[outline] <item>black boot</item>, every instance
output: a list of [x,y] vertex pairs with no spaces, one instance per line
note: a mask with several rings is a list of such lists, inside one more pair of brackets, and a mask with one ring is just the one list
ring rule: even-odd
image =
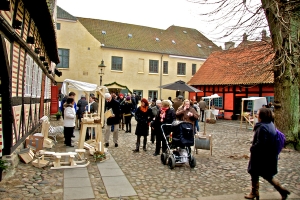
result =
[[256,200],[259,200],[259,184],[258,180],[257,182],[253,182],[252,180],[252,187],[251,192],[247,195],[243,197],[247,199],[252,199],[256,198]]
[[139,152],[139,148],[140,144],[138,143],[136,143],[136,149],[132,150],[134,153],[138,153]]
[[282,197],[282,200],[286,200],[288,196],[289,194],[290,196],[290,192],[286,189],[281,186],[278,180],[273,178],[272,180],[268,180],[269,183],[274,186],[275,189],[279,192]]
[[147,151],[146,147],[147,139],[147,138],[148,137],[144,136],[143,145],[143,150],[146,151]]
[[131,133],[131,124],[129,124],[129,131],[127,132]]
[[126,129],[125,133],[128,133],[128,124],[126,124]]

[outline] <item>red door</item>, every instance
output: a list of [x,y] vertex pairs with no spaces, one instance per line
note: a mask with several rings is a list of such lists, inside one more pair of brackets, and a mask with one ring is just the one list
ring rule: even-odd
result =
[[51,86],[51,105],[50,114],[52,115],[57,113],[58,111],[59,102],[58,91],[58,86]]

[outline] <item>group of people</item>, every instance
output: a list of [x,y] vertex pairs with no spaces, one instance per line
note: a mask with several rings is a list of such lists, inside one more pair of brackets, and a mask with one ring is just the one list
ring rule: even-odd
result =
[[[105,93],[105,110],[112,109],[113,115],[106,120],[107,125],[105,131],[105,146],[108,147],[111,130],[113,130],[113,141],[118,148],[118,128],[120,128],[120,123],[125,123],[126,127],[126,132],[131,132],[131,118],[134,116],[137,123],[135,134],[137,136],[135,148],[133,152],[138,153],[141,145],[141,137],[143,137],[142,146],[143,150],[147,152],[147,137],[151,127],[151,141],[153,144],[156,139],[156,147],[153,155],[156,156],[160,154],[160,151],[164,152],[168,149],[162,133],[168,134],[172,131],[170,126],[165,126],[163,132],[161,129],[161,124],[172,124],[176,119],[192,123],[196,132],[200,115],[203,115],[206,105],[203,99],[198,103],[186,99],[184,101],[182,96],[178,96],[173,102],[169,97],[167,100],[153,100],[150,105],[146,98],[141,99],[140,107],[136,108],[137,103],[136,98],[127,94],[125,98],[121,93],[118,97],[113,94]],[[251,154],[248,166],[248,172],[251,177],[251,192],[244,197],[247,199],[259,199],[259,177],[262,177],[270,183],[281,195],[283,199],[287,199],[290,192],[281,186],[278,180],[273,177],[277,174],[278,157],[277,144],[277,133],[274,123],[273,105],[267,105],[270,107],[264,106],[257,111],[258,123],[255,123],[253,140],[250,149]],[[65,144],[72,147],[71,140],[74,131],[76,114],[76,109],[80,117],[88,104],[83,97],[78,101],[77,106],[74,100],[75,93],[71,91],[62,104],[62,109],[64,120],[64,128]],[[91,112],[96,112],[98,107],[95,97],[91,95],[89,102]]]

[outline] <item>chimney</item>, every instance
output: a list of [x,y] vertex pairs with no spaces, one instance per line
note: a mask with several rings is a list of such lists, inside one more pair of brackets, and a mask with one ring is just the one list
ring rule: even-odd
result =
[[267,34],[265,29],[263,30],[262,31],[262,39],[260,40],[265,41],[267,38],[266,34]]
[[235,44],[234,42],[228,41],[230,42],[225,42],[225,50],[232,49],[234,48]]
[[243,35],[243,42],[246,42],[247,40],[248,35],[245,33]]

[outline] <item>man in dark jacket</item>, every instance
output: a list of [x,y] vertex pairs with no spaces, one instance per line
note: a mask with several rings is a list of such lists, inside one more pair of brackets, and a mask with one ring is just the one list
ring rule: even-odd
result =
[[174,107],[175,113],[179,107],[183,104],[183,96],[180,95],[177,97],[178,98],[174,100],[173,109]]
[[79,121],[79,126],[78,130],[80,130],[81,122],[81,118],[83,117],[83,113],[85,112],[86,107],[88,104],[84,95],[82,95],[80,100],[78,101],[77,105],[78,109],[76,114],[77,114]]
[[105,96],[106,104],[105,106],[106,110],[112,109],[113,115],[107,119],[107,123],[105,135],[105,147],[108,147],[109,145],[109,138],[112,125],[113,127],[114,125],[113,138],[113,142],[115,143],[115,147],[118,147],[118,127],[120,120],[120,106],[119,102],[111,98],[113,97],[108,93],[106,93]]

